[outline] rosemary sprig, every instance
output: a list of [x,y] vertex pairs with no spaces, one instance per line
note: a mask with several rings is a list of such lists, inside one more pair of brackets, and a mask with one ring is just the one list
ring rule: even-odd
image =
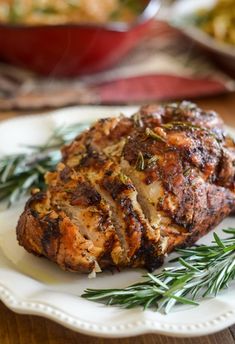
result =
[[166,142],[166,140],[162,137],[149,128],[147,126],[145,133],[147,137],[150,137],[155,140],[161,142]]
[[139,151],[137,158],[135,168],[137,169],[135,170],[142,171],[145,169],[145,162],[144,157],[141,151]]
[[191,168],[189,167],[187,168],[183,171],[183,175],[186,177],[190,175],[191,172]]
[[162,127],[166,129],[184,128],[194,129],[198,130],[202,130],[203,128],[199,126],[195,125],[191,124],[193,123],[178,121],[174,121],[164,124],[162,124]]
[[128,176],[121,172],[119,175],[120,179],[123,184],[127,184],[129,180]]
[[153,156],[148,160],[147,165],[148,168],[153,168],[151,167],[155,166],[159,159],[157,156]]
[[136,162],[135,167],[136,170],[139,171],[143,171],[148,168],[153,168],[157,163],[159,159],[157,156],[153,156],[149,157],[146,159],[141,151],[139,151]]
[[0,201],[4,200],[8,200],[8,206],[12,205],[22,197],[34,187],[42,189],[44,188],[44,176],[45,172],[54,170],[57,164],[61,160],[60,148],[62,145],[70,142],[83,130],[87,127],[87,124],[77,124],[57,127],[47,141],[42,145],[31,145],[26,147],[31,149],[31,153],[25,153],[3,156],[0,160]]
[[132,118],[133,118],[134,123],[135,127],[139,128],[137,127],[142,128],[144,126],[143,122],[141,118],[141,114],[138,112],[134,114]]
[[158,310],[164,310],[166,314],[171,310],[174,305],[178,303],[184,304],[197,305],[199,300],[207,296],[216,296],[222,290],[228,287],[230,282],[235,279],[235,228],[224,230],[225,233],[229,233],[231,237],[224,239],[220,239],[216,233],[214,233],[214,240],[210,246],[195,246],[190,248],[178,250],[180,256],[174,260],[177,264],[163,269],[161,273],[155,274],[148,273],[143,281],[121,289],[86,289],[81,297],[98,302],[105,302],[109,305],[116,305],[125,308],[132,308],[141,306],[145,309],[152,307]]

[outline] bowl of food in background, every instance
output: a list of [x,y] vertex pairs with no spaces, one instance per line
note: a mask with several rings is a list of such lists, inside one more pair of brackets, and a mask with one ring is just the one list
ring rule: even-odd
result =
[[235,0],[180,0],[173,3],[167,16],[167,21],[172,25],[178,28],[188,37],[205,50],[210,53],[213,58],[213,60],[217,62],[230,72],[235,75]]
[[73,0],[0,0],[0,59],[7,62],[32,70],[41,74],[53,76],[72,76],[99,71],[113,65],[140,41],[150,28],[160,5],[159,0]]

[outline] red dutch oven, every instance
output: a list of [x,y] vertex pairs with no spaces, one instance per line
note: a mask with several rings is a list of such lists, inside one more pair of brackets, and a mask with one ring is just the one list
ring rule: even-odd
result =
[[133,23],[110,23],[103,25],[77,24],[45,25],[29,26],[4,24],[0,25],[0,58],[5,61],[31,70],[41,74],[53,76],[75,76],[81,74],[92,73],[109,67],[113,65],[138,43],[139,40],[144,36],[151,26],[160,6],[160,0],[149,0],[144,10],[136,19]]

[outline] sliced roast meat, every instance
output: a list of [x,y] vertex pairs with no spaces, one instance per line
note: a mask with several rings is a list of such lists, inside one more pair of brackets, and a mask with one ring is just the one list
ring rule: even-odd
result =
[[89,273],[112,267],[144,267],[152,271],[161,264],[165,255],[177,247],[190,245],[214,227],[235,209],[235,145],[233,140],[227,135],[222,121],[215,112],[202,110],[190,102],[182,102],[178,104],[156,105],[145,106],[129,118],[123,116],[99,120],[92,127],[81,134],[69,145],[62,147],[62,161],[54,172],[47,173],[45,177],[48,189],[44,192],[36,192],[27,203],[18,223],[17,230],[18,241],[26,250],[37,255],[46,257],[55,262],[64,269]]

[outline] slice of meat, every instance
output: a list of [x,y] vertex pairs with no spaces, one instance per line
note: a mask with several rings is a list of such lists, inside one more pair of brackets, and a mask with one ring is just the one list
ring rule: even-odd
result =
[[[72,166],[77,171],[88,178],[89,182],[93,184],[96,189],[99,193],[106,201],[110,205],[112,214],[112,221],[115,227],[120,240],[126,253],[126,265],[137,266],[145,266],[151,270],[159,265],[159,260],[157,246],[160,236],[159,231],[151,226],[145,216],[137,200],[137,192],[135,186],[127,176],[123,172],[119,164],[108,158],[104,155],[88,148],[87,154],[83,156],[78,165],[74,166],[74,160],[72,159]],[[151,251],[152,261],[148,258]],[[67,160],[68,167],[71,161]]]
[[[25,211],[19,221],[18,228],[18,239],[26,249],[37,254],[45,256],[56,262],[64,268],[73,271],[90,272],[108,266],[123,265],[123,251],[114,227],[111,220],[111,213],[109,205],[83,176],[63,164],[59,164],[56,172],[47,174],[46,179],[49,186],[47,194],[43,194],[40,199],[40,194],[35,194],[27,204]],[[73,259],[76,255],[74,250],[78,250],[77,254],[82,258],[80,263]],[[37,236],[35,244],[28,240],[34,240],[34,228],[37,228]],[[68,228],[69,234],[66,234],[66,225]],[[23,232],[22,228],[27,229],[27,233]],[[66,260],[64,256],[68,256]]]
[[138,199],[144,211],[152,226],[158,226],[162,237],[160,243],[164,237],[164,248],[169,252],[177,246],[186,243],[192,243],[218,223],[218,218],[222,219],[230,213],[235,206],[234,195],[231,191],[220,186],[216,185],[218,170],[223,165],[224,153],[224,147],[212,133],[206,129],[192,126],[177,122],[166,126],[156,127],[152,130],[148,129],[144,132],[137,132],[128,139],[124,147],[122,165],[123,169],[136,185],[138,192]]
[[63,164],[59,164],[56,172],[47,174],[46,179],[47,183],[48,183],[53,207],[58,207],[66,213],[66,214],[77,227],[85,239],[91,240],[94,246],[100,250],[100,254],[97,258],[101,267],[104,267],[106,263],[111,265],[113,261],[115,265],[122,264],[123,256],[123,250],[121,246],[111,219],[111,212],[109,204],[102,197],[95,188],[84,175]]
[[77,228],[66,215],[63,211],[56,211],[51,208],[48,195],[44,193],[36,193],[27,203],[25,209],[19,220],[17,227],[17,237],[20,244],[28,251],[37,255],[44,256],[57,263],[63,269],[72,271],[89,272],[95,270],[99,270],[96,259],[97,254],[99,253],[90,240],[86,240],[81,234]]

